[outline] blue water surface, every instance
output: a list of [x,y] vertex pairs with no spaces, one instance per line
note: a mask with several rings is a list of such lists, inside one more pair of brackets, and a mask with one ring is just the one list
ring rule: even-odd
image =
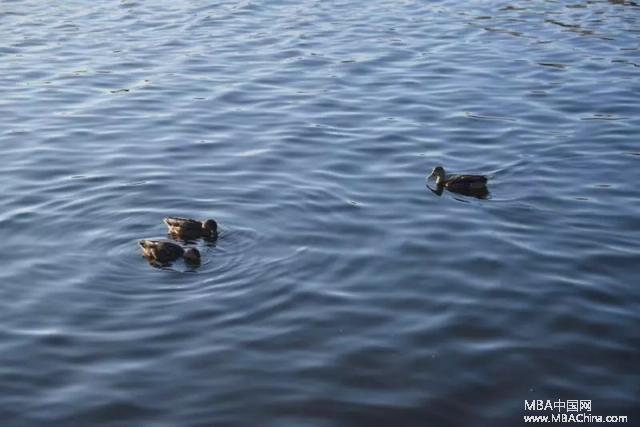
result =
[[[527,399],[591,399],[593,415],[626,415],[631,426],[640,423],[640,6],[635,1],[330,1],[308,0],[50,2],[29,0],[0,3],[0,260],[0,418],[2,426],[521,426]],[[215,244],[198,243],[204,263],[195,270],[179,262],[166,269],[154,269],[139,255],[138,239],[165,237],[166,214],[217,219],[222,233]],[[450,171],[488,174],[491,198],[484,200],[428,190],[426,176],[439,163]]]

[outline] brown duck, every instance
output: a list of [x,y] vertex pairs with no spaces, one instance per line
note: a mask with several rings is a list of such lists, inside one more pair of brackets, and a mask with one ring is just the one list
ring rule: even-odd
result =
[[183,249],[180,245],[168,241],[150,240],[142,240],[138,242],[142,249],[144,255],[150,262],[164,265],[183,257],[186,262],[192,264],[199,264],[201,259],[200,252],[194,248]]
[[487,177],[480,175],[447,175],[443,167],[441,166],[436,166],[428,178],[435,177],[439,192],[441,194],[443,188],[456,193],[481,198],[486,198],[489,194],[487,187]]
[[208,239],[215,239],[218,234],[217,230],[218,228],[216,220],[209,219],[203,222],[191,219],[176,217],[168,217],[164,219],[164,223],[168,226],[170,235],[183,239],[188,240],[196,239],[202,237]]

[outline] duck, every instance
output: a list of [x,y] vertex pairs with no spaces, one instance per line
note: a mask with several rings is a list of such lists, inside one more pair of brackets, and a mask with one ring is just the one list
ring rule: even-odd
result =
[[187,240],[196,239],[202,237],[208,239],[213,239],[217,238],[218,232],[218,226],[216,220],[210,219],[201,222],[193,219],[177,217],[164,217],[164,223],[169,227],[169,234]]
[[435,177],[436,181],[435,182],[440,192],[436,191],[436,194],[441,194],[443,188],[456,193],[472,196],[479,198],[486,198],[489,194],[487,187],[488,177],[481,175],[451,175],[447,176],[445,169],[441,166],[436,166],[432,171],[428,178],[429,179]]
[[140,240],[139,244],[143,252],[143,256],[147,258],[150,262],[164,265],[183,257],[186,262],[190,264],[199,264],[201,259],[200,252],[195,248],[189,248],[185,250],[182,246],[168,241],[156,240]]

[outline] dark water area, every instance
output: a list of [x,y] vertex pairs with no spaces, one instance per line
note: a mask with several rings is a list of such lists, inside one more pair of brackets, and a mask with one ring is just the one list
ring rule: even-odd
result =
[[[0,242],[0,418],[3,426],[508,426],[523,425],[525,399],[591,399],[593,415],[628,415],[628,425],[640,425],[640,9],[636,1],[597,1],[251,1],[216,2],[135,1],[85,2],[4,1],[0,5]],[[140,255],[138,239],[166,237],[162,217],[169,215],[218,219],[222,233],[215,244],[198,243],[204,263],[194,270],[179,262],[164,270],[151,267]],[[485,200],[428,190],[426,176],[439,163],[451,171],[488,174],[491,197]]]

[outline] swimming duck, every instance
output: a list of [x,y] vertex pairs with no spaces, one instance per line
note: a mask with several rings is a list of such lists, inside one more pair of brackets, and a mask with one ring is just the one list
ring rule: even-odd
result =
[[215,220],[209,219],[203,222],[191,219],[176,217],[168,217],[164,219],[164,223],[168,226],[170,235],[188,240],[195,239],[202,237],[210,239],[215,239],[217,236],[217,223]]
[[199,264],[201,259],[200,252],[194,248],[183,249],[180,245],[168,241],[148,240],[142,240],[138,242],[143,251],[143,255],[152,262],[164,265],[173,261],[181,257],[183,257],[186,262],[192,264]]
[[485,199],[489,193],[486,187],[487,183],[487,177],[480,175],[451,175],[447,176],[443,167],[441,166],[436,166],[432,171],[428,178],[436,177],[436,181],[435,182],[440,192],[435,194],[441,194],[443,188],[453,192]]

